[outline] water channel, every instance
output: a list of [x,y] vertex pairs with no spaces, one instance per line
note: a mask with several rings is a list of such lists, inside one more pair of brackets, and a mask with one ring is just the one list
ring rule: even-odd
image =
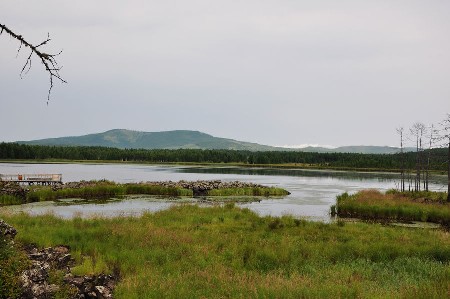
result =
[[[287,214],[308,219],[325,221],[329,220],[330,206],[335,203],[336,196],[344,192],[352,193],[364,189],[377,189],[383,191],[397,187],[400,175],[392,173],[377,173],[317,170],[282,169],[226,167],[186,166],[166,166],[123,164],[34,164],[0,163],[0,174],[11,174],[61,173],[64,182],[86,180],[94,180],[105,179],[122,183],[151,181],[208,180],[238,181],[251,182],[271,186],[277,186],[288,190],[291,194],[282,198],[263,199],[259,202],[239,204],[263,215],[281,216]],[[50,213],[64,218],[102,216],[108,217],[115,216],[137,216],[147,211],[156,211],[167,208],[174,204],[179,204],[171,200],[166,200],[149,196],[143,196],[124,199],[118,199],[100,203],[87,203],[65,204],[50,202],[41,202],[15,206],[0,207],[0,211],[23,211],[34,215]],[[446,176],[433,176],[430,182],[430,190],[446,191]]]

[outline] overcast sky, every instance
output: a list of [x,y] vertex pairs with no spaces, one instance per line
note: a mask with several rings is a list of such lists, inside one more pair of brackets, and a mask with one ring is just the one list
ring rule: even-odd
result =
[[162,131],[178,129],[198,130],[216,136],[271,145],[319,144],[324,145],[398,145],[395,127],[408,126],[417,121],[428,124],[442,120],[450,110],[450,0],[362,1],[344,1],[258,0],[236,1],[186,0],[182,1],[116,0],[77,1],[45,0],[36,1],[2,0],[0,4],[0,22],[37,45],[50,33],[51,43],[45,50],[54,53],[64,50],[57,60],[63,68],[61,74],[69,84],[55,83],[50,103],[45,105],[50,80],[38,60],[34,59],[31,71],[20,80],[20,71],[29,53],[26,48],[16,57],[19,44],[4,34],[0,36],[0,142],[89,134],[119,128],[143,131]]

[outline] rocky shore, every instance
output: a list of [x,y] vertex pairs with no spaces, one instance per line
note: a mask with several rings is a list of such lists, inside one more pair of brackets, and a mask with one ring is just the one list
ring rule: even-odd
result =
[[[55,294],[64,288],[69,297],[68,298],[80,299],[97,298],[104,299],[109,298],[113,298],[112,293],[118,277],[104,274],[87,276],[76,276],[71,273],[71,267],[75,264],[70,252],[70,248],[66,246],[62,245],[40,249],[33,245],[28,245],[24,248],[29,260],[30,266],[20,274],[21,298],[28,299],[36,299],[53,298]],[[0,220],[0,236],[11,245],[15,242],[13,240],[17,233],[15,228]],[[64,276],[63,281],[59,284],[50,282],[50,277],[51,273],[56,271],[62,271]]]

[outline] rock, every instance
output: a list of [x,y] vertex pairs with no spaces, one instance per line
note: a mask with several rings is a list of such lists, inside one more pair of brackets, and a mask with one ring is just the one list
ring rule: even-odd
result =
[[49,286],[47,287],[46,292],[52,294],[57,292],[60,288],[58,285],[52,284],[51,285],[47,285]]
[[102,286],[95,286],[95,291],[98,297],[98,298],[107,299],[112,298],[112,295],[109,289],[109,288]]
[[16,229],[2,220],[0,220],[0,235],[4,236],[8,236],[12,239],[14,239],[17,233]]
[[58,258],[58,266],[61,268],[68,265],[72,260],[71,254],[64,254],[63,256]]
[[35,245],[30,245],[25,248],[32,263],[30,268],[22,273],[21,277],[22,287],[22,298],[51,298],[53,294],[59,290],[60,286],[53,284],[48,284],[49,271],[54,270],[61,270],[66,271],[63,280],[65,284],[73,287],[76,292],[73,298],[112,298],[112,292],[114,288],[116,279],[110,275],[101,274],[97,276],[74,276],[70,271],[70,265],[74,264],[70,252],[69,247],[61,245],[60,246],[50,247],[40,250]]
[[29,189],[23,187],[19,184],[15,182],[12,182],[0,181],[0,194],[10,195],[21,198],[25,201],[26,195],[29,191]]

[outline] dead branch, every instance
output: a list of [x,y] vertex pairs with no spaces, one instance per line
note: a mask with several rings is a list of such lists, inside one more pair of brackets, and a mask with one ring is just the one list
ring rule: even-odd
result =
[[41,62],[44,66],[50,77],[50,86],[48,92],[47,101],[47,105],[48,105],[55,78],[63,83],[68,83],[60,76],[59,71],[63,68],[58,65],[55,57],[61,54],[62,51],[56,54],[50,54],[43,52],[38,48],[45,45],[51,41],[49,34],[47,35],[47,39],[37,45],[34,45],[26,41],[21,35],[17,34],[4,25],[0,24],[1,32],[0,30],[0,35],[4,32],[21,43],[20,44],[17,54],[18,55],[22,48],[22,46],[28,47],[31,51],[20,73],[21,79],[24,72],[26,75],[31,68],[32,59],[33,53],[39,58]]

